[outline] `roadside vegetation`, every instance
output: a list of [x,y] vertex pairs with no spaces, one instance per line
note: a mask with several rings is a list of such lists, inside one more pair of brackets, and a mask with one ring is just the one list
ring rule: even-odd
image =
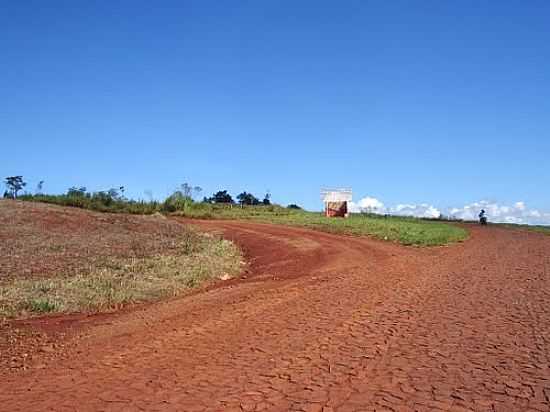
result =
[[550,235],[550,227],[546,226],[529,226],[525,225],[521,227],[528,229],[528,230],[541,233],[548,235]]
[[511,224],[498,224],[498,225],[506,228],[515,229],[527,230],[528,231],[540,233],[547,235],[550,235],[550,226],[533,225]]
[[406,245],[429,246],[443,245],[464,240],[468,235],[467,230],[447,222],[404,217],[384,216],[373,214],[352,214],[349,219],[327,218],[320,213],[303,211],[299,205],[293,204],[283,207],[272,204],[269,190],[262,198],[244,190],[234,198],[227,190],[221,190],[199,200],[202,189],[185,182],[163,201],[149,200],[150,201],[126,199],[124,186],[90,193],[85,187],[70,187],[65,194],[55,195],[42,194],[44,181],[40,182],[34,194],[26,192],[18,197],[18,193],[27,185],[20,175],[6,179],[7,190],[4,197],[83,208],[103,212],[138,214],[173,214],[189,218],[210,219],[249,219],[263,222],[298,226],[335,233],[372,236],[380,239],[398,242]]
[[239,250],[233,243],[211,235],[197,232],[191,228],[169,220],[161,216],[136,216],[103,214],[54,206],[3,200],[0,204],[1,243],[0,248],[3,264],[0,270],[0,317],[23,317],[46,313],[111,310],[125,305],[169,297],[213,279],[233,277],[240,272],[242,260]]
[[465,240],[468,235],[467,230],[457,226],[433,220],[425,220],[414,218],[390,216],[384,216],[373,214],[351,214],[349,218],[327,218],[322,213],[305,211],[298,209],[274,205],[268,206],[243,206],[199,204],[194,207],[176,214],[189,218],[208,219],[245,219],[261,222],[303,227],[334,233],[354,235],[372,236],[384,240],[398,242],[405,245],[428,246],[442,245]]

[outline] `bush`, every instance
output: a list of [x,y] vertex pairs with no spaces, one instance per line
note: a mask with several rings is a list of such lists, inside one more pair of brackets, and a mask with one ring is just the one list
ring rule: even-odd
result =
[[193,200],[189,196],[185,196],[182,192],[176,191],[165,200],[162,207],[163,211],[171,213],[178,211],[185,211],[189,208],[192,203],[193,205]]
[[122,198],[115,198],[107,192],[87,193],[83,193],[78,191],[60,195],[49,195],[41,194],[33,195],[27,194],[19,197],[20,200],[41,202],[46,203],[92,210],[102,212],[120,213],[141,214],[153,214],[161,211],[161,204],[156,201],[139,201],[129,200]]

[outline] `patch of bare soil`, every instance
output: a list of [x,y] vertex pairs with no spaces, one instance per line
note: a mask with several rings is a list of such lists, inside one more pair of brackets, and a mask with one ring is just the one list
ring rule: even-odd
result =
[[138,257],[151,256],[159,253],[168,254],[178,245],[176,241],[181,234],[181,226],[162,217],[99,213],[75,208],[67,208],[54,205],[6,200],[0,200],[0,254],[2,261],[0,268],[0,281],[7,278],[36,277],[55,275],[74,274],[104,257]]
[[232,282],[192,295],[99,320],[56,350],[57,360],[20,373],[3,376],[0,405],[9,411],[72,410],[271,411],[460,411],[546,411],[550,410],[550,238],[541,235],[494,228],[471,227],[472,237],[461,245],[428,249],[408,248],[372,240],[316,232],[303,229],[252,223],[251,222],[197,222],[204,229],[222,231],[243,248],[251,265],[245,281]]

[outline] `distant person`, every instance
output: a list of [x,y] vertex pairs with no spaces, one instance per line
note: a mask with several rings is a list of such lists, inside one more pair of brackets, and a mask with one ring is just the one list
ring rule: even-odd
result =
[[479,218],[480,224],[485,225],[487,224],[487,218],[486,211],[483,209],[482,209],[479,214]]

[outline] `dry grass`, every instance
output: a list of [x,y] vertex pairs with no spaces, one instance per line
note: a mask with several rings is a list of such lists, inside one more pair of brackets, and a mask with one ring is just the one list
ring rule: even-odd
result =
[[[36,314],[57,312],[96,311],[106,310],[137,302],[155,300],[177,294],[183,290],[196,286],[207,280],[238,274],[242,263],[239,249],[230,242],[210,235],[199,233],[189,228],[162,218],[117,216],[107,216],[107,223],[103,221],[104,215],[84,211],[48,206],[45,211],[40,204],[35,210],[28,203],[23,207],[17,202],[2,202],[0,216],[10,215],[17,220],[25,222],[19,227],[10,227],[8,247],[3,245],[2,260],[8,267],[17,269],[0,279],[0,317],[23,317]],[[70,227],[71,219],[62,220],[67,214],[80,219],[83,225]],[[38,252],[42,254],[30,258],[27,266],[21,258]],[[53,221],[59,222],[54,231],[44,223]],[[4,254],[6,250],[15,251],[19,254]],[[6,239],[6,232],[3,226],[1,235]],[[82,230],[87,225],[90,231]]]
[[74,208],[37,203],[0,200],[0,281],[9,278],[31,278],[65,275],[70,272],[73,276],[81,271],[88,272],[90,266],[94,266],[106,257],[119,258],[137,258],[153,256],[157,254],[175,254],[182,231],[182,226],[161,216],[139,216],[119,214],[100,213]]

